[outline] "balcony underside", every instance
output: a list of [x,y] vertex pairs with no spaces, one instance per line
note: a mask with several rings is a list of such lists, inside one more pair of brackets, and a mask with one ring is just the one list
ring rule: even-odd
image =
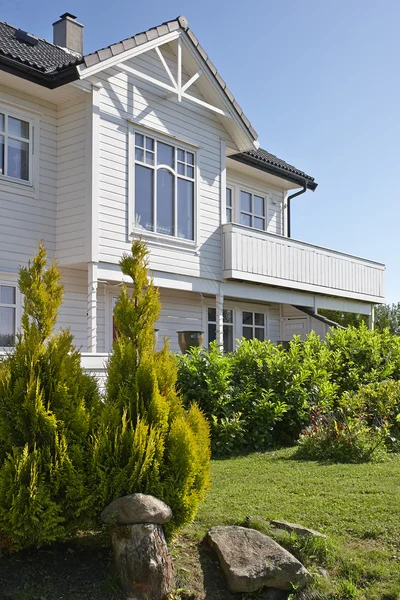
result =
[[269,233],[255,230],[236,224],[223,225],[224,263],[223,275],[225,279],[233,279],[330,295],[376,303],[384,302],[384,278],[385,268],[382,264]]

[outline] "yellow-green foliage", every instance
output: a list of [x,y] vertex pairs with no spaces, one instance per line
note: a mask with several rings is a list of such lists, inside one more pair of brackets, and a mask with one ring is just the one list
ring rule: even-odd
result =
[[88,462],[90,435],[99,404],[99,399],[96,382],[82,372],[79,353],[72,346],[72,336],[69,331],[53,332],[63,294],[63,289],[56,263],[46,268],[47,258],[45,248],[40,244],[38,253],[28,267],[20,269],[19,286],[24,298],[21,332],[18,336],[15,351],[2,361],[0,369],[0,532],[8,538],[15,549],[41,544],[62,538],[86,523],[93,513],[87,488],[86,466]]
[[160,312],[158,291],[148,276],[146,246],[140,241],[133,241],[131,254],[123,257],[120,263],[123,273],[131,278],[133,283],[132,294],[124,285],[114,311],[117,335],[109,362],[105,401],[100,420],[101,424],[95,439],[93,457],[93,489],[97,490],[97,505],[99,511],[116,497],[136,492],[149,493],[162,499],[172,507],[173,519],[169,527],[169,534],[193,518],[209,484],[210,452],[209,429],[205,418],[195,404],[187,412],[175,390],[177,374],[175,360],[170,355],[166,344],[161,352],[155,351],[154,326]]

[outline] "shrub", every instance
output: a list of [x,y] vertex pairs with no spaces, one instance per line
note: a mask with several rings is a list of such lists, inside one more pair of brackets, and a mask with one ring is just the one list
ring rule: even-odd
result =
[[87,484],[87,465],[90,447],[90,435],[99,406],[99,397],[96,382],[81,370],[79,353],[72,344],[72,336],[68,330],[53,334],[63,291],[56,262],[46,269],[47,257],[46,252],[41,242],[38,253],[28,267],[20,269],[19,287],[24,296],[21,333],[17,337],[15,350],[5,358],[0,367],[0,529],[15,549],[41,545],[64,537],[85,524],[94,516]]
[[311,419],[312,423],[304,431],[300,438],[298,456],[313,459],[326,459],[341,462],[360,462],[373,460],[379,458],[389,445],[399,439],[390,435],[392,431],[397,437],[399,417],[400,383],[395,381],[385,381],[360,387],[357,392],[345,392],[342,396],[333,410],[324,412],[317,408],[313,411]]
[[161,498],[171,506],[174,518],[167,526],[169,534],[192,519],[209,485],[210,452],[209,429],[207,422],[194,402],[186,412],[175,390],[176,376],[176,364],[166,345],[160,353],[155,352],[154,325],[160,313],[158,293],[152,281],[148,281],[147,258],[148,252],[142,241],[133,241],[131,255],[124,255],[120,263],[122,272],[133,280],[132,294],[123,286],[114,314],[117,335],[107,369],[108,374],[104,404],[100,419],[100,427],[95,437],[92,460],[93,486],[97,491],[96,503],[99,511],[116,497],[136,492],[149,493]]

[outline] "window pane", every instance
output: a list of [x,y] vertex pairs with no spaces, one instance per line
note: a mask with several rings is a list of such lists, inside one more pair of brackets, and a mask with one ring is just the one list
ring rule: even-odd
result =
[[146,149],[152,151],[154,151],[154,140],[152,138],[146,137]]
[[140,165],[135,165],[135,225],[147,230],[154,231],[153,201],[154,187],[154,177],[153,179],[154,170]]
[[224,325],[223,328],[223,343],[224,351],[227,352],[233,352],[233,326],[229,325]]
[[154,153],[146,151],[146,163],[150,165],[154,165]]
[[189,152],[187,152],[186,155],[186,159],[188,164],[190,165],[194,165],[194,154]]
[[169,171],[165,169],[159,169],[157,172],[157,232],[167,235],[174,235],[174,175]]
[[4,132],[5,130],[5,121],[4,114],[1,114],[0,112],[0,131]]
[[226,188],[226,206],[228,207],[232,207],[232,191],[230,188]]
[[233,310],[229,309],[223,309],[223,319],[224,323],[233,323]]
[[208,327],[208,342],[209,344],[214,341],[216,340],[216,325],[214,324],[209,324]]
[[216,322],[216,309],[214,308],[208,308],[208,321]]
[[251,212],[251,194],[246,192],[241,191],[240,196],[241,209],[242,211]]
[[255,313],[254,318],[255,316],[255,325],[258,326],[264,326],[265,324],[265,315],[262,313]]
[[260,216],[265,216],[264,207],[264,198],[258,196],[254,196],[254,214]]
[[135,136],[135,145],[140,147],[143,148],[144,146],[144,136],[141,134],[136,133]]
[[139,148],[135,148],[135,160],[138,161],[144,162],[144,150]]
[[8,134],[13,135],[27,139],[29,139],[29,123],[13,117],[8,117]]
[[179,238],[194,240],[194,182],[185,180],[178,178],[178,232],[177,234]]
[[29,181],[29,147],[28,143],[8,138],[8,159],[7,176]]
[[172,146],[159,142],[157,144],[157,163],[158,165],[162,164],[174,167],[174,149]]
[[0,285],[0,304],[15,304],[16,302],[15,297],[16,299],[16,288],[13,286]]
[[232,222],[232,210],[231,208],[227,208],[226,211],[226,219],[227,223]]
[[0,136],[0,174],[3,174],[4,176],[4,136]]
[[242,323],[245,325],[252,325],[253,323],[253,313],[251,312],[243,312],[242,315]]
[[0,347],[9,347],[14,346],[15,342],[15,308],[9,307],[0,307]]
[[187,171],[186,173],[187,177],[194,178],[194,168],[195,167],[187,166]]
[[185,152],[183,150],[179,149],[178,150],[178,157],[177,155],[178,161],[185,162]]
[[255,332],[254,334],[255,338],[261,341],[264,341],[265,339],[265,332],[263,328],[255,328]]
[[247,339],[253,339],[253,328],[251,327],[247,327],[243,326],[243,328],[242,335]]
[[251,215],[241,214],[241,224],[247,226],[251,226]]
[[183,175],[185,175],[185,164],[183,163],[178,162],[177,166],[178,174]]
[[253,227],[262,230],[266,229],[265,228],[265,220],[262,218],[258,217],[254,217],[253,222]]

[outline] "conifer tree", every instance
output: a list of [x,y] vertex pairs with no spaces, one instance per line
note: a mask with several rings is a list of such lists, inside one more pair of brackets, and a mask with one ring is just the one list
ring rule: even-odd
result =
[[87,468],[91,435],[100,401],[96,382],[82,371],[79,353],[72,344],[73,337],[68,329],[53,333],[63,296],[60,274],[55,261],[47,268],[47,254],[41,241],[36,257],[19,273],[19,287],[24,297],[22,320],[14,351],[7,356],[0,367],[0,531],[15,549],[41,545],[64,537],[93,517],[93,508],[90,503],[91,497],[87,489]]
[[98,491],[97,499],[99,511],[114,498],[136,492],[149,493],[161,498],[171,506],[174,518],[169,526],[169,534],[192,519],[209,485],[210,444],[208,423],[196,405],[192,405],[189,411],[185,410],[175,390],[177,372],[175,358],[170,355],[166,342],[161,353],[155,350],[154,326],[161,309],[158,291],[148,276],[148,251],[143,241],[133,241],[131,254],[124,255],[120,263],[123,274],[132,278],[132,292],[124,284],[114,311],[116,338],[113,345],[113,352],[109,360],[105,399],[101,419],[101,425],[94,443],[92,488]]

